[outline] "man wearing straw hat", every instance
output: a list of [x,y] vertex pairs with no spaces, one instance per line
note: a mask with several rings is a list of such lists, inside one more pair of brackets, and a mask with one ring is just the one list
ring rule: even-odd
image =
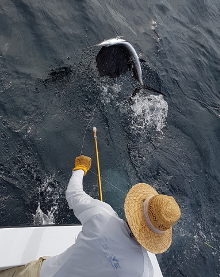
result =
[[75,166],[66,191],[66,198],[70,207],[83,226],[82,231],[78,236],[76,243],[59,256],[51,257],[44,262],[41,271],[41,277],[76,276],[104,277],[121,276],[132,277],[136,276],[149,277],[153,277],[153,268],[146,250],[156,254],[164,252],[170,247],[172,240],[172,226],[180,218],[180,209],[173,197],[158,194],[156,190],[149,185],[141,183],[132,187],[128,193],[125,200],[124,207],[127,223],[121,220],[109,204],[94,199],[83,191],[83,177],[91,167],[91,158],[84,156],[80,156],[75,159]]
[[111,277],[115,276],[124,277],[132,277],[136,276],[145,277],[153,277],[153,269],[148,255],[147,250],[155,254],[162,253],[170,247],[172,240],[172,225],[177,222],[181,214],[180,209],[173,197],[158,194],[156,190],[149,185],[142,183],[137,184],[131,188],[126,197],[124,205],[125,214],[127,222],[120,219],[110,205],[101,201],[94,199],[84,192],[83,187],[83,177],[91,167],[91,158],[84,156],[80,156],[75,159],[75,166],[66,191],[66,198],[71,209],[73,209],[75,216],[81,221],[83,228],[79,234],[75,244],[70,247],[64,252],[56,256],[51,257],[43,261],[41,257],[36,263],[34,273],[30,268],[30,274],[0,275],[2,277],[12,276],[55,277],[84,277],[88,276],[93,277]]

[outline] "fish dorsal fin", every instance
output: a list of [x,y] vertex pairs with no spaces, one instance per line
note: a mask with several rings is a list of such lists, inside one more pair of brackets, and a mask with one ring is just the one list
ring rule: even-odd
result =
[[122,45],[118,44],[116,44],[107,47],[103,46],[97,55],[96,58],[97,67],[99,71],[100,76],[108,76],[112,78],[118,77],[122,74],[123,74],[131,68],[130,64],[129,66],[129,61],[130,59],[128,50]]

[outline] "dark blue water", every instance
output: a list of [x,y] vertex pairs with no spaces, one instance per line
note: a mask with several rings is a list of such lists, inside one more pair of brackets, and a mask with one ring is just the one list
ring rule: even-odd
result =
[[[96,125],[98,132],[104,198],[123,218],[123,203],[125,195],[131,186],[139,182],[149,183],[161,193],[174,196],[182,208],[182,217],[174,229],[172,248],[158,257],[164,277],[196,276],[213,277],[220,276],[219,210],[220,152],[220,99],[219,95],[220,51],[220,5],[217,0],[203,1],[144,1],[111,1],[99,0],[83,1],[71,0],[32,1],[2,0],[0,4],[0,86],[0,222],[0,226],[13,226],[51,223],[62,224],[70,224],[76,221],[66,203],[64,194],[75,157],[82,153],[93,158],[92,168],[85,178],[84,189],[93,196],[98,197],[94,147],[92,127]],[[120,34],[133,45],[141,57],[147,61],[143,68],[143,79],[145,83],[164,93],[166,97],[151,94],[146,91],[141,91],[132,102],[128,101],[136,86],[136,81],[128,73],[114,81],[106,78],[99,79],[94,58],[100,49],[93,45]]]

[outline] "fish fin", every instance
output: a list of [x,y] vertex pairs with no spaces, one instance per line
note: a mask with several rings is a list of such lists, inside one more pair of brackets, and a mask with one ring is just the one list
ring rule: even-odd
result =
[[160,94],[164,95],[162,96],[166,96],[166,95],[159,91],[155,89],[145,85],[141,86],[140,84],[139,86],[135,88],[134,92],[132,94],[129,99],[129,103],[132,103],[133,101],[133,99],[137,94],[138,93],[143,89],[147,89],[157,93]]
[[147,89],[151,91],[155,92],[159,94],[161,94],[166,97],[167,96],[163,93],[155,89],[145,85],[142,87],[145,89]]
[[96,62],[99,73],[101,77],[105,76],[109,76],[111,78],[119,77],[122,74],[129,70],[130,65],[128,65],[129,60],[129,56],[128,52],[123,46],[119,45],[115,44],[117,45],[107,46],[109,47],[103,46],[99,52],[96,57]]
[[142,63],[147,61],[141,58],[139,58],[139,61]]

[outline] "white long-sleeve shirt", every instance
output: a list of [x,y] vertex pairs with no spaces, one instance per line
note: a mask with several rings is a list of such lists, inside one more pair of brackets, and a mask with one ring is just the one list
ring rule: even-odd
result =
[[[66,198],[71,209],[73,209],[75,215],[82,223],[82,230],[79,234],[75,243],[64,252],[56,256],[51,257],[44,262],[41,268],[40,277],[112,277],[116,276],[121,277],[153,277],[153,268],[147,252],[135,239],[130,236],[130,230],[126,222],[119,218],[111,206],[104,202],[94,199],[83,191],[83,170],[77,170],[73,172],[66,191]],[[59,237],[57,239],[59,244]]]

